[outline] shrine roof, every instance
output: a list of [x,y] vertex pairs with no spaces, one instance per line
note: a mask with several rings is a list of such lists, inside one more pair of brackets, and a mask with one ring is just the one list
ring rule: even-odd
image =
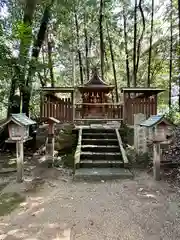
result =
[[0,125],[0,127],[2,127],[9,123],[9,122],[13,122],[17,124],[17,125],[24,126],[28,126],[36,124],[36,122],[27,117],[24,113],[21,113],[17,114],[11,114],[11,116],[3,122]]
[[85,84],[83,85],[85,86],[94,85],[107,86],[109,85],[104,82],[106,81],[103,81],[97,73],[98,72],[94,72],[92,78]]
[[140,124],[140,126],[145,127],[154,127],[154,126],[159,124],[163,122],[164,124],[169,126],[173,126],[175,124],[173,124],[164,117],[164,115],[154,115],[152,116]]
[[86,83],[85,84],[78,87],[80,89],[97,89],[102,90],[105,89],[103,90],[107,89],[106,90],[110,89],[109,90],[114,88],[114,85],[109,85],[104,81],[102,79],[98,74],[97,71],[94,71],[92,78]]
[[156,88],[150,87],[151,88],[138,87],[132,88],[134,87],[130,88],[132,87],[127,88],[129,87],[123,87],[125,88],[121,88],[121,92],[128,93],[142,93],[147,96],[150,96],[155,95],[159,93],[164,92],[165,90],[160,88]]

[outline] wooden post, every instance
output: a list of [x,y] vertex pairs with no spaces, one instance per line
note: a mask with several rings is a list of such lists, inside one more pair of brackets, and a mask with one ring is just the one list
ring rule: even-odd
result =
[[54,149],[55,141],[54,137],[55,123],[59,123],[59,120],[56,119],[52,117],[50,117],[47,122],[49,124],[48,133],[46,148],[46,161],[48,162],[52,162],[53,165],[54,162]]
[[161,180],[160,179],[160,158],[161,160],[160,152],[161,154],[160,147],[160,142],[157,142],[153,144],[153,169],[154,179],[157,181]]
[[44,96],[42,92],[40,94],[40,118],[41,122],[44,116]]
[[76,111],[75,106],[76,108],[75,103],[75,92],[74,90],[71,94],[72,108],[73,108],[72,111],[73,109],[72,118],[72,119],[74,123],[75,115],[75,109]]
[[127,121],[126,116],[126,112],[127,108],[126,110],[127,104],[127,100],[126,95],[123,91],[123,102],[124,100],[123,107],[123,122],[124,124],[127,123],[126,119]]
[[19,182],[19,183],[23,181],[24,175],[24,152],[23,141],[17,141],[16,144],[16,148],[17,164],[17,182]]

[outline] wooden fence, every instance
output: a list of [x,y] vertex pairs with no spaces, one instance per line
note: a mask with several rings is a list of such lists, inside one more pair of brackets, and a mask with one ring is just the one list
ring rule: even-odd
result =
[[127,98],[124,104],[120,103],[117,104],[115,103],[84,103],[75,104],[73,109],[73,106],[71,98],[64,98],[56,100],[50,98],[46,98],[42,103],[41,108],[41,119],[45,119],[51,117],[57,118],[61,122],[71,122],[74,120],[92,119],[103,120],[116,120],[118,121],[123,120],[123,122],[129,125],[134,125],[134,114],[141,113],[145,114],[147,117],[151,115],[157,115],[157,103],[155,98]]
[[72,102],[70,98],[63,98],[56,101],[52,101],[49,99],[48,99],[42,103],[41,114],[41,118],[44,119],[48,118],[49,117],[53,117],[57,119],[61,122],[69,122],[73,121],[73,111]]
[[157,113],[157,103],[155,98],[128,98],[125,103],[124,106],[124,117],[123,115],[124,122],[125,122],[130,125],[133,125],[134,123],[134,114],[141,113],[145,114],[148,118],[151,115],[156,115]]
[[122,104],[110,103],[78,103],[80,104],[75,104],[75,119],[79,120],[82,119],[86,119],[91,118],[99,120],[105,120],[103,119],[110,120],[123,120],[123,106]]

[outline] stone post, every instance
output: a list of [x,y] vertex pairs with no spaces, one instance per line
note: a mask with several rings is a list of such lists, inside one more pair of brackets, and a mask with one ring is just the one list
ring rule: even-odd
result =
[[136,150],[138,154],[142,153],[146,153],[147,151],[147,129],[145,127],[141,127],[140,124],[142,122],[145,120],[146,120],[146,116],[144,114],[140,113],[139,114],[135,114],[134,117],[134,145]]

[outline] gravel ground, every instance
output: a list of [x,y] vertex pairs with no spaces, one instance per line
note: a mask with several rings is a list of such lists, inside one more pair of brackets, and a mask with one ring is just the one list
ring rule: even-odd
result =
[[137,172],[134,180],[103,181],[94,183],[86,182],[72,182],[71,178],[62,179],[62,177],[52,177],[56,175],[51,172],[51,177],[46,177],[45,183],[40,191],[33,193],[27,193],[27,199],[21,206],[8,216],[0,218],[0,240],[17,240],[21,239],[28,240],[35,240],[58,239],[66,240],[63,234],[68,236],[70,229],[72,239],[79,240],[160,240],[180,240],[180,207],[179,198],[180,192],[179,188],[173,187],[163,181],[158,182],[154,182],[151,176],[143,172]]

